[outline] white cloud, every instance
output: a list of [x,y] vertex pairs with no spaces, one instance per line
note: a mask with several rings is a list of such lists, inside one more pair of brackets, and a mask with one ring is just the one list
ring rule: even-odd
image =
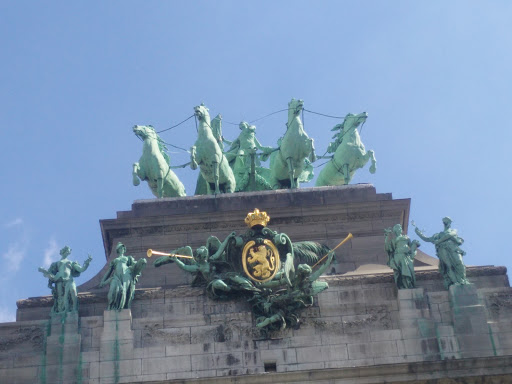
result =
[[11,311],[5,307],[0,307],[0,323],[9,322],[13,322],[17,319],[16,318],[15,312]]
[[49,241],[48,245],[44,252],[43,266],[46,268],[50,266],[52,262],[57,261],[59,258],[58,253],[59,255],[59,248],[55,239],[51,238]]
[[5,227],[10,228],[24,224],[23,223],[23,219],[21,218],[17,218],[5,224]]
[[15,272],[19,270],[21,263],[25,257],[26,253],[26,245],[23,245],[17,242],[10,244],[7,251],[1,257],[7,261],[6,265],[7,271]]

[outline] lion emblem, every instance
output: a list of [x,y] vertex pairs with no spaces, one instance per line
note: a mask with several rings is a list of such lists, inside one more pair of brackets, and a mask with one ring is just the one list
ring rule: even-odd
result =
[[243,266],[246,273],[253,281],[264,282],[273,278],[279,268],[279,254],[274,244],[266,238],[261,245],[261,243],[257,245],[255,241],[250,241],[245,245],[243,253]]
[[251,265],[253,269],[253,276],[264,279],[268,278],[275,269],[275,257],[273,254],[272,250],[264,245],[258,245],[260,246],[255,246],[249,249],[250,256],[246,259]]

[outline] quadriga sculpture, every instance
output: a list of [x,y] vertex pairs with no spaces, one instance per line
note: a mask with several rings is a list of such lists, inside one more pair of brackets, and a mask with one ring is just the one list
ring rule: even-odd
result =
[[213,134],[208,110],[203,104],[194,108],[195,114],[198,120],[198,137],[194,145],[191,149],[191,168],[195,170],[199,166],[201,174],[206,182],[208,188],[208,192],[216,194],[222,193],[230,193],[235,191],[236,183],[232,170],[217,141]]
[[349,184],[356,170],[363,167],[371,158],[370,173],[375,173],[376,169],[376,159],[372,150],[366,151],[359,134],[357,127],[366,121],[368,114],[365,112],[355,115],[348,113],[342,124],[336,125],[331,131],[339,131],[332,137],[336,140],[329,145],[327,153],[335,153],[319,174],[315,186],[328,186]]
[[298,188],[300,183],[310,181],[313,176],[313,168],[310,163],[316,160],[313,140],[307,134],[304,130],[300,117],[300,113],[303,108],[303,100],[292,99],[288,105],[288,115],[287,130],[284,136],[279,140],[279,150],[272,153],[270,158],[271,180],[271,184],[274,189],[289,188]]
[[135,125],[133,128],[135,135],[143,140],[143,152],[138,163],[134,163],[133,168],[133,185],[138,186],[141,180],[147,181],[148,185],[155,196],[159,198],[168,197],[175,197],[186,196],[185,188],[174,172],[170,168],[170,158],[166,151],[166,147],[152,126],[147,126]]

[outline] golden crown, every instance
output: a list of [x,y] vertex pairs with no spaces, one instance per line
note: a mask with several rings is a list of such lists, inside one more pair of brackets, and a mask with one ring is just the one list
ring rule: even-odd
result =
[[260,212],[259,209],[255,208],[256,209],[252,212],[248,213],[246,218],[245,219],[245,223],[251,228],[257,225],[261,225],[261,226],[265,227],[270,219],[266,212]]

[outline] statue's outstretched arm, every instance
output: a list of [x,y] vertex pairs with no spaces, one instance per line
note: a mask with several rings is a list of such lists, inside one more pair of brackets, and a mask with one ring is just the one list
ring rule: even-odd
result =
[[434,236],[428,237],[424,235],[422,231],[420,231],[416,226],[415,231],[415,233],[423,240],[427,242],[434,242]]
[[82,266],[76,262],[72,264],[75,271],[81,273],[85,271],[88,267],[90,263],[92,260],[92,258],[90,254],[88,254],[88,257]]
[[178,266],[181,269],[188,272],[193,273],[197,272],[199,271],[199,267],[195,261],[194,260],[194,264],[188,265],[183,263],[182,261],[175,257],[171,256],[169,257],[175,260],[174,261]]

